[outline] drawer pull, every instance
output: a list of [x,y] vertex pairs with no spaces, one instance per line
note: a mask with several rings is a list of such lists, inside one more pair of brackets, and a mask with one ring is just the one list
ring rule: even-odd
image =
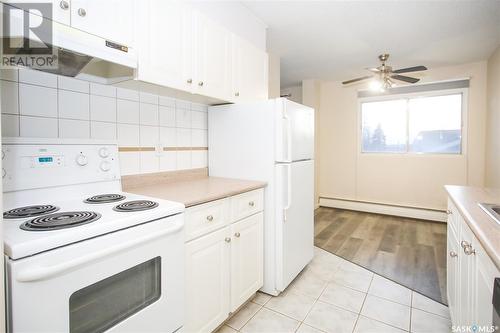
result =
[[464,249],[469,246],[471,245],[466,241],[462,240],[460,244],[463,249]]
[[464,247],[464,253],[467,255],[474,255],[476,254],[475,249],[473,249],[472,245],[468,244],[468,245]]
[[458,254],[454,251],[450,251],[449,255],[453,258],[458,256]]
[[231,238],[230,237],[226,237],[225,240],[226,243],[230,243],[231,242]]
[[212,215],[208,215],[206,218],[208,222],[212,222],[214,218],[213,217]]
[[235,235],[235,237],[239,238],[240,237],[240,233],[238,232],[236,232]]
[[452,211],[451,210],[447,210],[446,212],[448,215],[452,215]]
[[255,204],[254,201],[251,201],[248,203],[250,207],[254,207]]

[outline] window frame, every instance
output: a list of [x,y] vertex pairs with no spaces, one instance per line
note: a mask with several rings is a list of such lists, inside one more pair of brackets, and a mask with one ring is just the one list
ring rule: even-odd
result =
[[[357,140],[358,154],[366,155],[387,156],[401,156],[405,155],[420,156],[467,156],[468,136],[468,96],[469,88],[460,88],[456,89],[434,90],[430,91],[400,94],[386,94],[377,96],[363,97],[358,97],[357,132]],[[362,129],[363,125],[362,120],[362,107],[363,103],[405,99],[433,97],[451,95],[457,95],[462,94],[461,121],[461,145],[459,153],[443,152],[415,152],[409,151],[409,128],[410,124],[408,108],[406,111],[407,115],[406,128],[406,151],[402,152],[367,152],[363,151]]]

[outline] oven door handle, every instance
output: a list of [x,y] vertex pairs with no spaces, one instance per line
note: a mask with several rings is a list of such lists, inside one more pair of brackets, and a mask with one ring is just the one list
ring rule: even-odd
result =
[[148,242],[168,234],[172,234],[180,231],[183,227],[183,223],[181,222],[173,227],[156,233],[149,234],[145,236],[135,239],[132,241],[107,248],[101,251],[98,251],[75,259],[46,266],[38,265],[26,268],[20,271],[16,276],[16,280],[20,282],[31,282],[46,279],[60,274],[79,266],[81,266],[101,258],[112,255],[116,253],[137,245]]

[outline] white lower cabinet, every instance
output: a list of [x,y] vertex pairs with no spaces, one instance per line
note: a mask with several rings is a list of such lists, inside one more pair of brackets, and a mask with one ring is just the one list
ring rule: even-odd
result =
[[453,326],[470,327],[474,325],[480,327],[490,327],[492,323],[492,313],[493,309],[492,302],[494,279],[500,276],[500,272],[485,251],[455,206],[450,200],[448,206],[448,237],[447,244],[448,249],[447,268],[447,294],[451,318]]
[[[242,196],[238,196],[188,208],[186,214],[186,225],[190,225],[192,230],[186,236],[186,314],[184,332],[190,333],[201,332],[211,332],[226,320],[229,315],[249,299],[263,285],[263,214],[261,205],[258,212],[249,209],[247,216],[241,216],[236,220],[229,217],[232,210],[231,205],[240,204],[242,200],[247,200],[249,205],[255,208],[255,201],[263,199],[263,190],[259,189]],[[219,226],[216,230],[206,226],[212,224]],[[197,232],[197,228],[206,232],[201,235]],[[216,219],[214,212],[221,212]],[[200,235],[193,239],[193,235]],[[222,212],[227,212],[224,217]],[[248,201],[249,196],[253,199]]]

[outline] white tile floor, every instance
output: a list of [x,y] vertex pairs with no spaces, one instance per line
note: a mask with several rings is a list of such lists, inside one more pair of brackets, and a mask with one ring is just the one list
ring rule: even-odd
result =
[[259,292],[254,298],[221,327],[218,333],[244,332],[255,333],[272,333],[287,332],[310,333],[382,333],[401,332],[424,333],[449,333],[451,329],[448,308],[428,298],[321,249],[315,247],[315,257],[305,270],[294,280],[284,293],[275,298]]

